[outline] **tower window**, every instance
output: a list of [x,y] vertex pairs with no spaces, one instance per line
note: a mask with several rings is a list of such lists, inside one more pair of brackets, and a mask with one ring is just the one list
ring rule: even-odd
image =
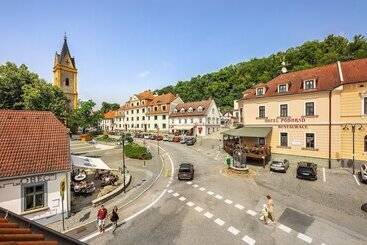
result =
[[69,78],[66,78],[65,81],[65,86],[69,86]]

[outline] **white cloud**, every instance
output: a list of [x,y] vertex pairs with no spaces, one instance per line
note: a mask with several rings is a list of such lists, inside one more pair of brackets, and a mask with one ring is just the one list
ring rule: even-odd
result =
[[145,70],[147,71],[144,71],[138,74],[138,77],[143,78],[148,77],[146,76],[150,75],[151,72],[149,70]]

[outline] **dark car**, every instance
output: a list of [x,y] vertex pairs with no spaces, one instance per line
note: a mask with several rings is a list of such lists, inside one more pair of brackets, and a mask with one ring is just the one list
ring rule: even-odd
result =
[[155,138],[155,140],[162,141],[163,140],[163,136],[161,135],[156,135]]
[[193,180],[194,176],[194,168],[193,164],[189,163],[181,163],[179,167],[178,174],[178,180]]
[[315,163],[307,162],[299,162],[297,168],[297,178],[304,179],[313,180],[317,180],[317,166]]
[[288,170],[289,166],[289,161],[286,159],[282,159],[284,160],[273,160],[270,165],[270,169],[271,171],[280,172],[284,172],[284,173]]
[[195,137],[191,137],[191,138],[186,139],[186,144],[187,146],[191,146],[195,144],[196,142],[196,138]]

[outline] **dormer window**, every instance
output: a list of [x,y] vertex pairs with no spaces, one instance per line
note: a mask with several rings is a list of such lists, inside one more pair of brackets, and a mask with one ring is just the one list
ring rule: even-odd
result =
[[65,81],[65,86],[69,86],[69,78],[66,78]]
[[174,112],[177,113],[177,109],[175,107]]
[[197,110],[199,111],[197,112],[202,112],[203,110],[202,106],[199,106]]
[[164,111],[166,110],[166,106],[164,104],[162,107],[163,112]]
[[263,88],[257,88],[256,90],[256,94],[257,96],[261,96],[264,95],[265,89],[266,88],[261,87]]
[[313,79],[309,79],[311,80],[306,80],[303,82],[303,86],[304,90],[306,90],[315,89],[316,87],[316,81]]
[[188,112],[193,112],[193,108],[191,106],[188,110]]
[[180,112],[183,113],[185,112],[185,109],[183,108],[181,108]]
[[282,84],[278,85],[278,93],[283,93],[288,91],[288,84]]

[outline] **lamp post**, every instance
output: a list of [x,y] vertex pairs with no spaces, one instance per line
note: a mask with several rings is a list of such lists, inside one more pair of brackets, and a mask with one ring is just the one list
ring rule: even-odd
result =
[[158,125],[156,125],[157,133],[157,146],[158,156],[160,154],[159,147],[159,129]]
[[343,130],[347,130],[351,129],[352,131],[352,159],[353,175],[355,174],[355,133],[356,127],[359,131],[360,130],[364,127],[363,126],[361,123],[347,123],[343,125]]
[[125,141],[127,136],[128,135],[123,132],[120,135],[120,139],[119,139],[121,144],[122,144],[123,151],[122,162],[123,179],[124,189],[124,193],[126,189],[125,190],[126,182],[126,178],[125,171],[126,173],[125,157],[125,149],[124,151]]

